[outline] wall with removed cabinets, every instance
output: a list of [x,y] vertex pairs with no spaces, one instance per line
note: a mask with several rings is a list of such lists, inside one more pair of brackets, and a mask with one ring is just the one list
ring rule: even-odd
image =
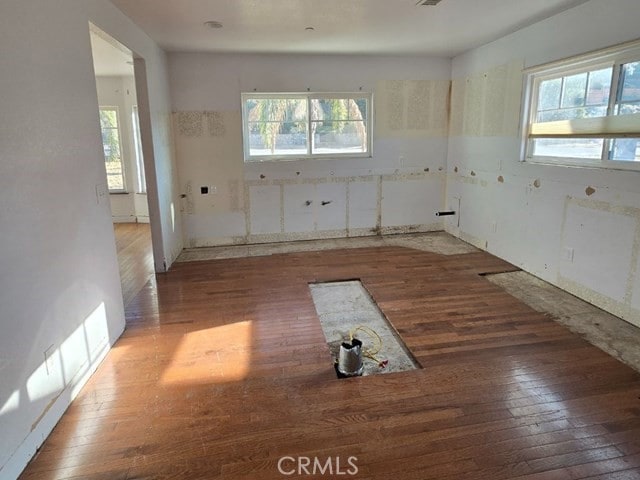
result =
[[460,212],[459,217],[447,217],[446,230],[546,280],[639,326],[640,321],[640,172],[567,167],[520,162],[520,110],[522,91],[523,68],[534,66],[618,44],[638,38],[637,20],[640,16],[640,4],[635,0],[593,0],[453,59],[452,116],[447,167],[447,204]]
[[[192,54],[175,53],[169,55],[174,127],[183,212],[185,246],[196,246],[369,235],[384,233],[441,230],[444,224],[434,215],[444,204],[450,60],[417,57]],[[241,92],[260,92],[372,92],[374,97],[374,137],[372,158],[343,158],[243,163]],[[206,195],[200,193],[202,186],[208,186],[210,193]]]

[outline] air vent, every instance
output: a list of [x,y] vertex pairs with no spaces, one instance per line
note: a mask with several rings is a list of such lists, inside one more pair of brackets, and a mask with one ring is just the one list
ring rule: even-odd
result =
[[416,5],[421,6],[435,6],[439,4],[442,0],[419,0]]

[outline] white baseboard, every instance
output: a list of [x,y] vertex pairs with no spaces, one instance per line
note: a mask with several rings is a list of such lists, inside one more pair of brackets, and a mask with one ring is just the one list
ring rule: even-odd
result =
[[[32,430],[0,469],[0,478],[4,480],[17,479],[49,435],[60,419],[82,388],[93,374],[109,352],[115,340],[110,343],[108,338],[100,347],[94,362],[86,366],[87,370],[83,373],[84,365],[80,368],[79,373],[65,388]],[[116,339],[123,333],[121,331]]]
[[113,223],[136,223],[136,217],[132,215],[124,215],[122,216],[112,216],[112,219]]

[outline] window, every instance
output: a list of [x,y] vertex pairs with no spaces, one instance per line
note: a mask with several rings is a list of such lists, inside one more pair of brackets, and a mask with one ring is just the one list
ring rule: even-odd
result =
[[528,161],[624,169],[640,169],[640,41],[615,48],[532,70],[528,72],[527,122],[524,129],[524,159]]
[[100,107],[100,122],[108,186],[110,192],[125,192],[125,187],[124,175],[118,116],[118,111],[117,107]]
[[371,157],[371,94],[313,94],[242,94],[243,112],[244,153],[246,162],[280,159],[292,159],[318,157]]

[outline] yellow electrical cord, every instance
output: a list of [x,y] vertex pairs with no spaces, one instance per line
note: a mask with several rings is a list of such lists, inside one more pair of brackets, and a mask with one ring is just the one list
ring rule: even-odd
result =
[[381,350],[383,345],[383,341],[379,334],[372,329],[368,327],[363,325],[359,325],[353,329],[349,332],[350,342],[352,342],[357,331],[361,331],[368,335],[373,341],[373,347],[369,349],[364,349],[363,347],[362,354],[363,356],[369,358],[374,361],[382,368],[386,365],[386,361],[380,361],[376,356]]

